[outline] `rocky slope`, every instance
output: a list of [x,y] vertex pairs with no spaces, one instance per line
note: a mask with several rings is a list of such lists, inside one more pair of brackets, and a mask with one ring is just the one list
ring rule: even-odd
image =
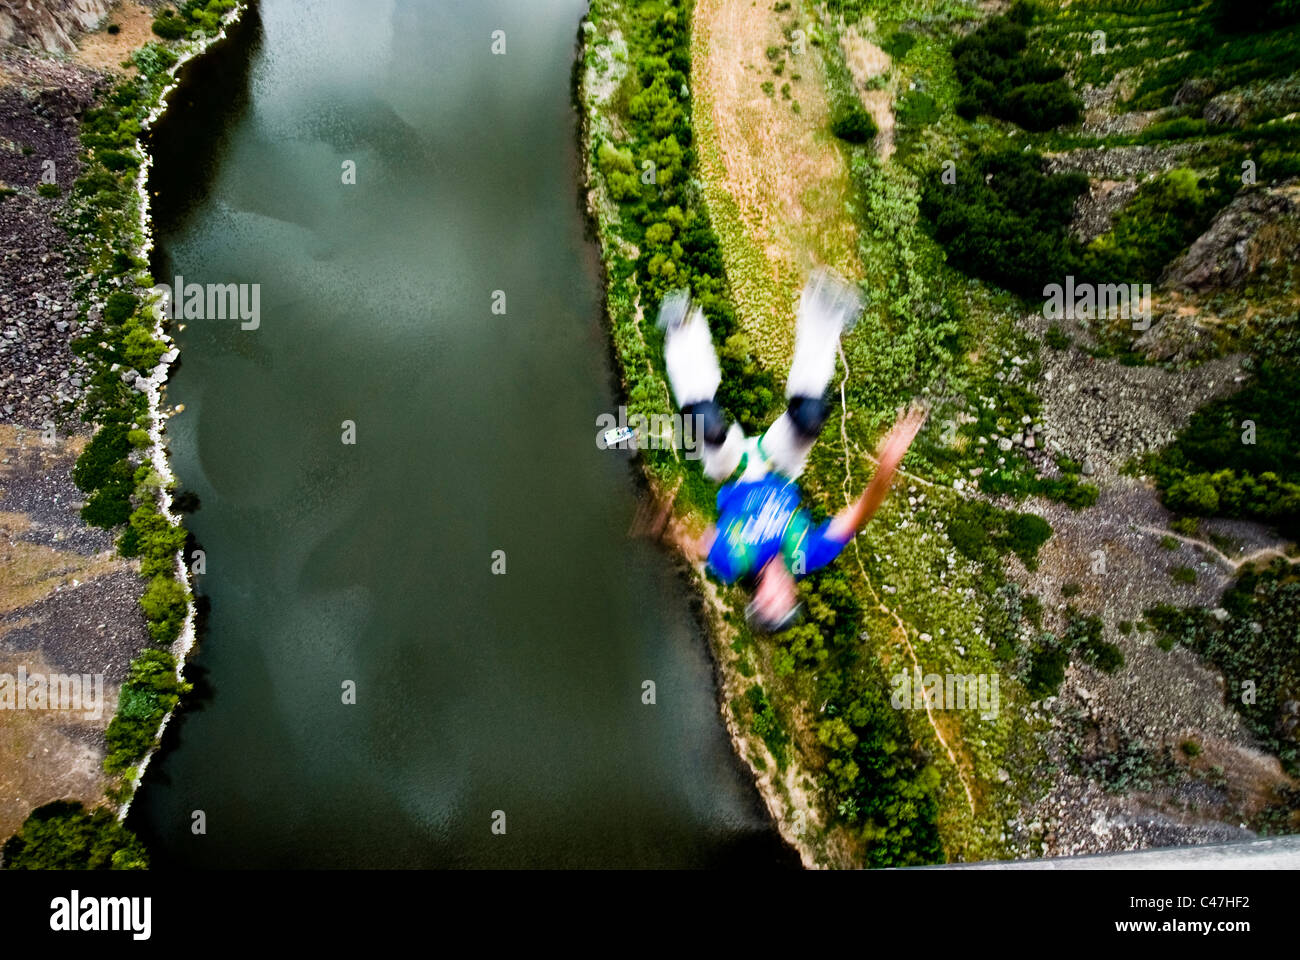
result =
[[69,53],[75,50],[78,35],[98,26],[112,5],[110,0],[0,0],[0,41],[51,53]]

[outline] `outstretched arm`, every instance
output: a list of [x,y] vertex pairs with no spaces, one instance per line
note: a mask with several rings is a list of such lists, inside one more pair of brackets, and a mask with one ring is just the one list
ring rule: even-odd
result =
[[903,413],[880,446],[877,459],[878,465],[873,478],[857,500],[839,512],[833,519],[827,531],[828,536],[845,543],[860,530],[873,516],[886,496],[897,468],[926,419],[926,410],[917,406],[911,406]]

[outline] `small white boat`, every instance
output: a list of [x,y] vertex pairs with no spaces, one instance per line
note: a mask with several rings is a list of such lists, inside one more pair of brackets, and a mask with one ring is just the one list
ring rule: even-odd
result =
[[630,427],[624,426],[610,429],[604,432],[603,437],[606,448],[610,448],[624,442],[635,438],[635,432]]

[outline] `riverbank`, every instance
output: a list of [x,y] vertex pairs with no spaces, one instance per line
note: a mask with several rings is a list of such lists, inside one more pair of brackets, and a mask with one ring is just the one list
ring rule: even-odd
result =
[[[156,504],[159,512],[173,528],[183,528],[182,514],[176,509],[173,494],[177,481],[169,460],[164,433],[166,421],[172,414],[163,408],[169,366],[178,360],[179,354],[166,327],[164,305],[154,296],[152,300],[153,334],[155,340],[166,344],[168,349],[143,384],[150,410],[149,457],[162,480],[156,487]],[[241,2],[222,16],[216,35],[204,34],[185,44],[176,62],[167,72],[168,82],[140,127],[145,134],[166,112],[170,95],[181,85],[180,74],[187,64],[227,37],[227,30],[237,25],[247,10],[246,3]],[[189,568],[184,550],[175,553],[175,578],[186,586],[187,599],[183,624],[171,650],[176,662],[175,676],[178,684],[184,684],[184,667],[196,641],[196,611]],[[147,186],[153,158],[146,151],[136,181],[136,193],[139,199],[139,229],[145,239],[133,252],[134,257],[148,262],[153,243]],[[126,818],[133,798],[173,716],[177,704],[173,704],[162,719],[150,748],[134,769],[126,799],[118,809],[119,822]]]
[[[11,510],[31,468],[65,469],[76,456],[67,490],[44,490],[51,500],[5,522],[11,548],[42,538],[80,563],[56,563],[57,553],[30,567],[28,603],[3,613],[6,659],[36,657],[49,672],[103,673],[108,684],[99,720],[72,732],[52,711],[41,716],[45,740],[73,737],[81,752],[74,764],[63,750],[28,751],[14,782],[13,813],[68,799],[93,809],[107,804],[121,821],[180,696],[185,692],[184,663],[194,643],[194,608],[183,547],[186,533],[171,496],[176,482],[167,457],[165,383],[177,356],[144,270],[152,244],[147,183],[151,160],[142,138],[164,112],[182,66],[221,40],[247,9],[243,4],[210,2],[187,40],[165,42],[148,30],[158,11],[128,0],[113,7],[67,63],[20,51],[6,53],[6,62],[23,64],[24,87],[6,83],[7,117],[23,118],[29,101],[45,137],[21,133],[20,152],[34,169],[14,171],[33,186],[11,190],[3,211],[5,231],[28,239],[8,265],[58,264],[63,275],[25,274],[27,300],[55,315],[29,323],[14,315],[7,344],[22,364],[6,380],[5,416],[20,425],[4,463],[13,461],[2,508]],[[32,725],[14,719],[7,727],[14,744],[29,742],[17,732]],[[52,382],[58,386],[41,395],[25,387]],[[129,717],[116,711],[123,697],[133,702]],[[91,438],[72,416],[99,428]],[[112,637],[113,652],[105,659],[103,637]],[[25,85],[36,77],[43,81],[36,95]],[[73,806],[59,816],[83,817]],[[0,824],[5,835],[19,824]]]

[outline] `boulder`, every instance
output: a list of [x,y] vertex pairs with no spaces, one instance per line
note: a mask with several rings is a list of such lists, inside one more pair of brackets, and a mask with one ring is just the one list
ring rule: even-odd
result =
[[1263,264],[1282,257],[1291,256],[1300,244],[1300,179],[1293,178],[1280,185],[1241,192],[1217,215],[1207,230],[1195,241],[1184,255],[1176,260],[1166,269],[1163,282],[1180,289],[1195,291],[1239,285]]
[[1245,125],[1247,118],[1245,99],[1237,92],[1228,92],[1214,97],[1206,105],[1202,116],[1210,127],[1222,127],[1226,126],[1241,127]]

